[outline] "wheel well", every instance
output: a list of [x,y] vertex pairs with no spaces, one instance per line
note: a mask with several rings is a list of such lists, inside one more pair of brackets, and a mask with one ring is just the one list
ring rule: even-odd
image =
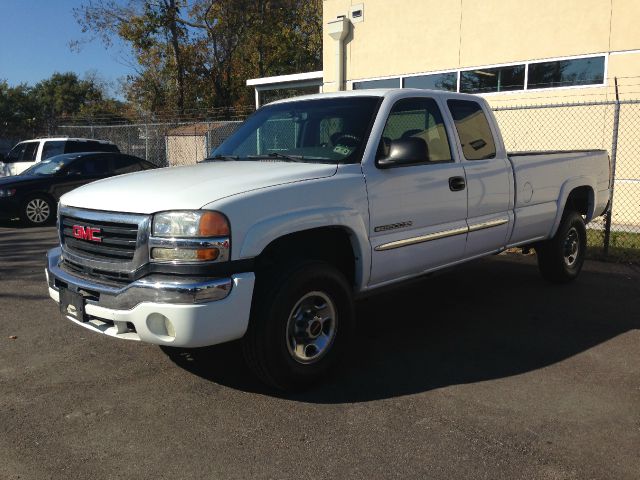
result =
[[325,227],[301,231],[285,235],[271,242],[256,259],[256,270],[271,268],[290,262],[294,259],[309,259],[326,261],[334,266],[343,273],[350,284],[355,286],[356,272],[356,256],[349,232],[345,228],[337,227]]
[[22,201],[23,204],[25,204],[30,200],[36,197],[47,198],[54,206],[58,203],[57,202],[50,193],[43,191],[34,191],[25,195]]
[[573,189],[568,196],[565,206],[565,212],[569,210],[574,211],[583,215],[588,216],[593,208],[593,192],[590,186],[582,186]]

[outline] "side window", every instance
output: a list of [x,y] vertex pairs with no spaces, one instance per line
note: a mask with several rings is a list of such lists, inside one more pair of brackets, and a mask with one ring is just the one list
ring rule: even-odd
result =
[[139,160],[135,158],[128,157],[122,156],[113,157],[113,162],[114,168],[113,175],[119,175],[134,172],[141,170]]
[[65,153],[76,153],[85,151],[82,147],[83,142],[73,141],[66,141],[65,144]]
[[496,154],[496,149],[493,136],[487,119],[480,105],[476,101],[458,100],[448,100],[448,106],[452,115],[459,138],[461,143],[464,156],[467,160],[477,160],[494,158]]
[[43,146],[42,156],[41,160],[44,160],[53,156],[58,155],[64,153],[65,143],[64,141],[46,141]]
[[378,156],[387,156],[392,141],[410,138],[416,138],[424,141],[427,148],[427,158],[417,163],[430,162],[445,162],[452,161],[450,146],[441,113],[435,101],[429,98],[413,98],[399,100],[392,108],[383,131],[381,142],[379,146]]
[[154,169],[155,167],[154,165],[149,162],[144,161],[140,161],[139,164],[140,168],[138,169],[143,170],[147,170]]
[[12,148],[5,158],[4,163],[11,163],[21,161],[22,157],[23,157],[25,148],[27,144],[25,143],[19,143]]
[[107,157],[102,156],[100,157],[92,157],[78,160],[70,167],[70,171],[79,173],[88,176],[94,176],[107,174],[109,169],[109,162]]
[[39,142],[29,142],[25,144],[25,148],[22,157],[19,161],[26,162],[31,162],[35,161],[39,144]]

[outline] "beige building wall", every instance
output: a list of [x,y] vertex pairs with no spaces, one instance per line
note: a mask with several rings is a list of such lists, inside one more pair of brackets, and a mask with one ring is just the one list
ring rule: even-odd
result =
[[[352,23],[350,33],[345,41],[345,61],[347,88],[353,81],[477,67],[498,64],[513,63],[569,56],[616,52],[609,56],[607,78],[640,76],[640,56],[636,53],[622,53],[640,49],[640,29],[636,26],[640,15],[640,0],[394,0],[323,0],[324,25],[342,15],[348,15],[351,6],[363,5],[364,21]],[[325,30],[323,44],[324,91],[336,90],[335,42]],[[549,97],[580,95],[567,89],[544,91]],[[592,94],[612,94],[608,85],[599,90],[589,89]],[[517,100],[517,94],[503,94]]]
[[174,135],[166,137],[167,160],[170,166],[192,165],[202,160],[207,156],[206,145],[206,139],[204,135]]

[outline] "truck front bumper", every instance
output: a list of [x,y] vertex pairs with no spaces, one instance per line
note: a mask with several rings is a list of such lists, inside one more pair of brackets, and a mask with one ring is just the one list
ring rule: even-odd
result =
[[62,250],[58,247],[48,251],[46,273],[50,297],[60,304],[61,297],[69,292],[82,301],[82,313],[78,314],[75,308],[61,312],[67,319],[96,332],[123,339],[138,340],[154,344],[181,347],[196,347],[212,345],[240,338],[245,334],[248,325],[255,277],[253,272],[234,274],[227,278],[212,278],[151,275],[123,286],[102,283],[72,273],[61,267]]

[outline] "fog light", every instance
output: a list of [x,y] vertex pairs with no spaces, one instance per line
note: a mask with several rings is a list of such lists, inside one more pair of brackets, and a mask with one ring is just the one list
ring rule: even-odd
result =
[[151,251],[151,256],[154,260],[169,261],[213,261],[217,259],[219,255],[219,250],[216,248],[190,249],[153,248]]
[[157,313],[152,313],[147,317],[146,321],[148,329],[154,334],[158,336],[175,338],[175,329],[171,321],[165,316],[161,314]]

